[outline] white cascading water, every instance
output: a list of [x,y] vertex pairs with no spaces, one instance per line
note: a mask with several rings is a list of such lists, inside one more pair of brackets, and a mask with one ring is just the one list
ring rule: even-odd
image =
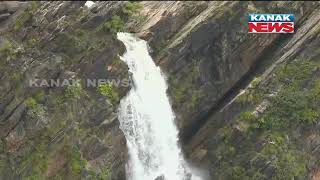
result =
[[170,104],[166,93],[167,87],[165,79],[161,72],[160,68],[155,65],[148,52],[147,43],[143,40],[139,39],[128,33],[117,33],[118,39],[124,43],[126,47],[126,53],[120,58],[129,65],[129,70],[132,74],[133,86],[128,95],[121,100],[119,111],[120,128],[123,132],[126,138],[129,152],[129,160],[126,167],[127,175],[127,179],[132,180],[191,180],[201,179],[192,174],[190,169],[184,159],[178,144],[178,131],[174,122],[175,117]]

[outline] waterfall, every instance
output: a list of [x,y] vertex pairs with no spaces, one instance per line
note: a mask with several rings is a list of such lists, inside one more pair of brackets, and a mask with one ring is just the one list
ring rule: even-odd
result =
[[123,132],[125,136],[129,153],[129,159],[126,167],[127,179],[132,180],[193,180],[200,179],[191,173],[191,171],[184,159],[178,144],[178,131],[174,121],[175,117],[170,105],[168,97],[166,93],[167,87],[165,79],[159,67],[156,66],[149,54],[147,44],[144,40],[139,39],[128,33],[118,33],[117,36],[119,40],[123,42],[126,48],[126,53],[120,58],[129,65],[129,70],[132,74],[133,86],[128,95],[121,100],[119,110],[119,114],[120,128]]

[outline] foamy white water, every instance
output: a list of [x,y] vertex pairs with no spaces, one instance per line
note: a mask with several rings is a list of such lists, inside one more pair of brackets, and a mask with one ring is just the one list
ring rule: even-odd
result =
[[155,65],[148,52],[147,43],[143,40],[139,39],[128,33],[117,33],[118,39],[124,43],[126,47],[126,53],[120,58],[129,65],[129,70],[132,74],[133,86],[128,95],[120,101],[119,114],[120,127],[125,135],[129,152],[129,160],[126,167],[127,179],[132,180],[153,180],[157,178],[160,180],[189,180],[192,175],[192,180],[202,179],[192,174],[190,169],[184,159],[178,144],[178,131],[174,122],[175,117],[170,104],[166,93],[167,87],[165,79],[161,72],[160,68]]
[[92,1],[86,1],[85,6],[89,7],[88,8],[92,7],[95,3]]

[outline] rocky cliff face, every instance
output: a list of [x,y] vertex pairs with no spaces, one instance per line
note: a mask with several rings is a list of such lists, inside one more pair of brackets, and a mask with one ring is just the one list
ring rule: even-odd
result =
[[[66,88],[28,88],[27,84],[30,79],[39,78],[49,79],[104,78],[128,78],[127,67],[117,58],[124,50],[122,46],[114,37],[115,32],[124,30],[137,33],[141,38],[148,40],[154,59],[167,74],[169,86],[168,93],[177,116],[176,121],[180,131],[181,142],[187,157],[193,164],[209,171],[211,179],[319,179],[319,134],[318,130],[319,114],[319,55],[320,2],[314,2],[166,2],[140,1],[137,14],[133,15],[134,9],[126,8],[126,2],[97,2],[91,9],[85,7],[83,2],[4,3],[0,5],[0,31],[1,79],[0,96],[1,174],[3,179],[16,179],[37,177],[47,179],[63,178],[74,179],[84,179],[108,177],[112,179],[125,179],[124,166],[126,159],[126,151],[125,140],[118,126],[116,111],[119,100],[128,91],[128,87],[114,87],[113,91],[118,94],[118,98],[105,97],[95,88],[80,87]],[[292,34],[247,34],[247,13],[294,13],[296,32]]]
[[109,176],[113,179],[125,179],[124,166],[126,159],[126,148],[124,136],[118,128],[117,113],[117,106],[119,99],[125,95],[129,88],[124,86],[114,87],[114,91],[118,94],[118,99],[112,101],[99,93],[96,87],[75,86],[61,87],[29,87],[29,81],[36,79],[52,80],[77,79],[124,79],[128,78],[127,66],[117,56],[125,51],[123,47],[111,34],[106,33],[101,29],[99,19],[109,19],[105,17],[94,16],[84,5],[85,2],[49,2],[17,3],[3,2],[0,6],[4,8],[2,17],[7,16],[2,19],[0,46],[1,50],[1,86],[0,90],[1,98],[0,109],[1,133],[1,168],[0,179],[95,179],[104,176]]
[[[170,86],[168,92],[172,99],[172,103],[177,114],[177,123],[180,128],[181,139],[187,154],[197,166],[205,165],[209,169],[212,179],[291,179],[296,176],[305,179],[318,179],[317,153],[318,141],[318,134],[315,126],[319,119],[319,108],[313,96],[317,85],[317,74],[319,51],[319,2],[259,2],[255,3],[233,2],[195,2],[191,3],[175,2],[169,2],[165,12],[149,11],[153,16],[160,17],[157,22],[153,22],[151,27],[146,29],[151,24],[149,20],[140,29],[136,30],[143,37],[149,40],[155,60],[167,73]],[[246,24],[247,13],[295,13],[296,33],[291,35],[267,34],[248,34]],[[293,117],[299,105],[296,101],[291,102],[290,98],[298,100],[298,97],[282,89],[291,88],[294,93],[298,93],[302,88],[305,95],[299,98],[310,99],[305,104],[308,108],[301,110],[301,114]],[[299,82],[290,78],[301,71],[307,72]],[[270,148],[267,143],[275,143],[273,138],[283,139],[287,142],[282,141]],[[304,118],[313,121],[296,124],[292,121]],[[277,81],[282,78],[290,82],[289,88],[283,81]],[[288,98],[279,100],[277,92]],[[310,117],[300,115],[309,112]],[[253,121],[243,123],[243,119]],[[286,124],[277,126],[277,122]],[[281,101],[289,101],[288,105]],[[188,17],[184,12],[190,12]],[[254,130],[247,130],[248,126]],[[282,153],[289,153],[285,157]],[[164,2],[160,6],[166,6]],[[296,106],[290,106],[296,102]],[[293,119],[289,122],[285,119]]]

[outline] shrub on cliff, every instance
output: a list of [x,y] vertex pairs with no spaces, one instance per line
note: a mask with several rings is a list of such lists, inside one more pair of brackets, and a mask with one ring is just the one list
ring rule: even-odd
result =
[[139,11],[142,9],[142,5],[140,3],[134,2],[127,2],[127,4],[126,2],[122,8],[122,12],[128,16],[130,18],[138,15]]
[[98,87],[97,91],[102,95],[111,100],[111,102],[116,102],[118,99],[118,95],[114,90],[111,84],[107,83],[102,83],[104,84],[100,84]]
[[68,86],[65,90],[65,98],[68,100],[72,101],[80,99],[81,94],[82,90],[82,88],[80,84],[76,84],[74,85]]
[[[292,179],[305,179],[307,172],[306,168],[310,162],[305,150],[301,145],[301,141],[306,140],[304,134],[314,125],[318,123],[320,115],[318,99],[320,94],[320,80],[317,75],[319,71],[319,64],[304,60],[300,60],[278,66],[275,71],[275,75],[271,81],[272,87],[261,85],[253,81],[252,85],[247,94],[243,94],[246,98],[245,104],[255,108],[249,111],[240,113],[236,122],[231,126],[227,127],[228,131],[224,131],[226,135],[220,139],[215,155],[219,161],[219,167],[215,167],[215,175],[220,177],[221,173],[227,179],[271,179],[275,180]],[[265,108],[259,108],[259,112],[256,107],[263,102],[267,102]],[[248,100],[248,94],[252,97],[256,97],[254,103]],[[239,139],[234,140],[234,137],[240,137],[241,143],[239,143]],[[250,168],[247,167],[248,159],[250,159]],[[230,151],[230,147],[236,147],[232,151]],[[297,128],[299,131],[299,136],[297,136]],[[226,141],[224,137],[228,137],[228,141]]]
[[27,116],[29,120],[27,123],[32,123],[38,125],[48,124],[47,123],[46,113],[46,109],[44,105],[37,103],[37,101],[33,98],[28,98],[25,102],[25,103],[27,107]]
[[105,31],[109,31],[114,35],[118,32],[124,31],[125,25],[124,21],[120,18],[120,16],[115,15],[113,16],[112,16],[111,20],[110,20],[103,24],[103,30]]
[[113,34],[111,35],[116,35],[116,33],[125,31],[125,23],[133,18],[139,17],[138,16],[139,12],[142,8],[142,6],[140,3],[132,2],[127,2],[122,6],[121,11],[119,15],[115,15],[111,17],[111,19],[106,22],[102,24],[102,30],[106,32],[110,32]]
[[83,170],[85,170],[87,162],[85,161],[87,160],[82,159],[81,154],[81,153],[77,147],[69,145],[66,145],[64,148],[64,154],[67,161],[66,160],[66,165],[68,169],[68,171],[72,177],[78,177]]
[[6,40],[0,48],[0,55],[1,59],[2,57],[6,58],[7,61],[13,59],[15,59],[16,55],[16,52],[13,45],[10,41]]

